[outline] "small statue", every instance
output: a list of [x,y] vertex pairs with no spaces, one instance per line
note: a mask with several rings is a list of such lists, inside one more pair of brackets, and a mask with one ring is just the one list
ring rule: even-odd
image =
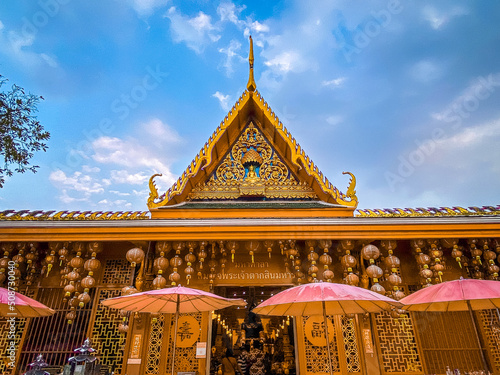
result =
[[48,364],[44,361],[43,356],[44,355],[40,354],[36,357],[35,361],[29,364],[30,370],[25,373],[25,375],[50,375],[50,373],[43,370],[43,368],[48,366]]

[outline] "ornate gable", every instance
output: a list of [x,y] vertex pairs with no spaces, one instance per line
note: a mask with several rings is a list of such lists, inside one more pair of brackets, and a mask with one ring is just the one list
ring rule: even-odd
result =
[[241,197],[263,197],[271,199],[317,199],[316,193],[306,182],[300,183],[281,159],[277,153],[265,138],[261,131],[250,122],[230,151],[222,161],[207,182],[198,184],[188,195],[188,200],[204,200],[237,199]]
[[255,82],[253,78],[253,50],[251,41],[249,82],[245,91],[187,169],[168,191],[160,197],[154,182],[155,174],[149,179],[150,194],[148,200],[148,209],[165,208],[191,201],[238,200],[272,199],[289,200],[314,200],[354,210],[358,203],[355,193],[355,177],[349,172],[342,172],[351,176],[348,189],[345,194],[334,187],[305,153],[261,96],[255,89]]

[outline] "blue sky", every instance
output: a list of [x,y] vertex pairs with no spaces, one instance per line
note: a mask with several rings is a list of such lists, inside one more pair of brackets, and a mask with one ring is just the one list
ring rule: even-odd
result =
[[110,0],[106,1],[32,0],[0,2],[0,73],[12,82],[46,98],[39,106],[38,118],[51,134],[48,152],[37,154],[33,162],[41,167],[37,174],[26,173],[8,178],[0,194],[0,209],[108,210],[147,210],[148,178],[154,173],[164,173],[159,188],[164,192],[185,169],[244,90],[248,75],[248,34],[254,37],[255,75],[259,91],[315,163],[336,187],[345,192],[349,181],[343,170],[356,174],[359,208],[371,208],[499,205],[500,162],[500,3],[496,1],[279,1],[248,1]]

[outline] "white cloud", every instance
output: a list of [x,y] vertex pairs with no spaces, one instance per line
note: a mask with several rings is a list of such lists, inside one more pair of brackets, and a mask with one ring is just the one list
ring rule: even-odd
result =
[[228,76],[233,72],[233,61],[235,58],[240,62],[244,62],[247,60],[236,52],[239,51],[241,47],[241,43],[235,40],[231,40],[229,46],[226,48],[219,48],[219,52],[226,55],[226,59],[222,65],[225,69]]
[[108,192],[112,194],[114,194],[120,196],[128,196],[132,195],[130,193],[122,192],[115,190],[109,190]]
[[99,163],[106,164],[113,164],[132,168],[135,167],[147,167],[151,168],[155,171],[168,171],[169,168],[148,149],[132,141],[125,141],[119,138],[103,136],[97,139],[92,144],[94,154],[92,155],[92,159]]
[[495,146],[500,136],[500,119],[497,120],[484,124],[464,129],[460,132],[441,141],[440,142],[444,148],[451,150],[462,150],[466,148],[483,146],[489,142],[491,147],[485,147],[488,153],[497,148],[499,148]]
[[150,135],[156,141],[171,143],[180,143],[182,140],[176,130],[165,124],[159,119],[155,118],[150,120],[142,123],[140,126],[146,134]]
[[110,173],[112,182],[122,184],[141,185],[149,179],[149,176],[145,175],[141,172],[137,173],[130,173],[126,170],[112,170]]
[[1,25],[0,30],[0,52],[9,57],[14,59],[23,65],[28,66],[32,69],[36,67],[46,68],[46,66],[53,68],[57,68],[59,67],[56,56],[45,53],[37,53],[30,50],[34,43],[36,33],[28,33],[26,32],[22,33],[15,31],[7,31],[2,23]]
[[344,82],[346,81],[346,77],[340,77],[327,81],[323,81],[321,86],[334,87],[332,88],[341,87]]
[[147,16],[151,15],[154,11],[156,9],[166,5],[169,1],[170,0],[131,0],[129,1],[134,10],[141,16]]
[[245,5],[238,7],[233,3],[229,2],[225,2],[220,4],[217,9],[217,12],[220,18],[220,21],[225,22],[223,21],[228,21],[237,25],[241,25],[243,21],[238,18],[240,14],[246,7]]
[[84,193],[87,197],[93,194],[105,192],[104,191],[102,184],[90,176],[78,171],[73,173],[73,175],[69,176],[63,171],[58,169],[54,171],[50,174],[49,179],[54,185],[60,188],[69,189]]
[[89,202],[89,201],[88,197],[79,198],[71,197],[68,193],[67,189],[62,189],[62,192],[59,198],[63,203],[68,204],[76,202]]
[[268,25],[257,22],[259,21],[248,22],[248,26],[252,31],[260,33],[266,33],[270,31],[270,27]]
[[271,68],[276,71],[283,73],[287,73],[291,71],[295,72],[299,72],[304,70],[305,65],[301,56],[298,52],[294,51],[286,51],[277,55],[273,58],[264,62],[265,65]]
[[218,91],[216,93],[211,96],[214,97],[218,99],[221,106],[223,110],[228,111],[229,111],[230,107],[229,100],[230,96],[228,95],[224,95]]
[[103,209],[103,210],[112,209],[129,209],[133,206],[132,205],[131,203],[126,201],[127,200],[115,200],[103,199],[98,202],[99,207]]
[[201,53],[208,44],[218,41],[221,36],[217,33],[217,29],[212,24],[210,16],[200,11],[196,17],[191,18],[184,16],[173,7],[171,7],[168,11],[165,17],[169,18],[171,22],[171,28],[174,41],[178,43],[185,42],[188,47],[197,53]]
[[429,5],[423,8],[422,11],[423,18],[427,21],[434,30],[438,30],[452,19],[458,16],[466,15],[470,12],[468,10],[462,7],[454,7],[441,12],[434,7]]

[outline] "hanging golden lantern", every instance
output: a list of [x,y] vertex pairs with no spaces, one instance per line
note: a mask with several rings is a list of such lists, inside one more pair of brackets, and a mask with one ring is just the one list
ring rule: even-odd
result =
[[391,273],[387,279],[387,280],[393,287],[397,287],[397,286],[401,285],[402,281],[401,277],[397,274],[395,273]]
[[67,323],[71,325],[76,318],[76,311],[72,310],[66,314]]
[[423,253],[419,253],[416,257],[416,260],[418,264],[424,266],[422,265],[429,264],[431,260],[429,256],[428,255]]
[[265,248],[266,248],[268,253],[269,259],[271,259],[273,247],[274,245],[274,241],[270,240],[265,240],[263,244]]
[[175,268],[180,267],[183,263],[183,262],[182,258],[178,255],[177,254],[172,258],[171,258],[170,262],[170,266],[173,268]]
[[226,244],[227,248],[230,250],[231,256],[231,261],[234,262],[235,254],[237,250],[239,247],[239,243],[235,241],[228,241]]
[[373,291],[382,295],[385,295],[386,291],[384,287],[377,282],[372,285],[370,289]]
[[95,287],[96,283],[96,281],[91,275],[87,276],[80,281],[80,284],[83,288],[88,289]]
[[85,261],[84,265],[84,269],[92,276],[92,274],[101,268],[101,262],[97,259],[93,257],[92,258]]
[[80,275],[74,268],[73,271],[72,271],[66,275],[67,279],[74,282],[78,280],[80,277]]
[[354,241],[350,240],[341,240],[339,244],[339,247],[343,250],[353,250],[355,245]]
[[102,242],[89,242],[88,245],[88,250],[91,254],[95,253],[96,255],[102,252],[104,246]]
[[360,281],[359,276],[354,273],[351,272],[347,274],[345,278],[345,282],[349,285],[358,286]]
[[366,268],[366,272],[369,277],[375,280],[373,281],[376,282],[377,282],[379,277],[380,278],[383,274],[383,270],[381,268],[376,265],[373,264]]
[[399,300],[405,297],[405,296],[404,292],[398,289],[399,290],[396,290],[393,294],[394,299]]
[[131,267],[136,267],[136,265],[142,263],[144,259],[145,255],[144,251],[140,248],[135,247],[127,251],[126,255],[126,259],[131,263]]
[[156,258],[153,263],[154,272],[157,273],[159,273],[159,271],[162,271],[162,273],[166,273],[167,268],[168,270],[169,263],[170,263],[168,259],[162,256]]
[[420,249],[425,248],[427,243],[426,242],[425,240],[421,239],[413,239],[410,241],[410,245],[415,249],[419,248]]
[[259,241],[251,240],[245,242],[245,247],[249,253],[249,254],[251,257],[251,262],[254,263],[254,254],[259,250],[261,245]]
[[384,259],[384,262],[387,267],[391,269],[395,268],[399,268],[400,264],[400,259],[397,257],[391,254]]
[[[208,242],[206,241],[200,241],[199,245],[200,247],[200,248],[197,254],[198,256],[200,266],[200,270],[203,270],[203,263],[207,257],[208,255],[205,249],[208,244]],[[201,272],[200,273],[199,271],[198,276],[201,277]]]
[[159,274],[158,274],[154,280],[153,279],[152,285],[154,289],[161,289],[165,288],[167,284],[167,280],[163,277],[161,273]]
[[129,325],[122,323],[120,323],[118,327],[118,329],[120,333],[125,334],[129,331]]
[[75,290],[75,286],[72,284],[67,284],[63,289],[65,293],[65,297],[69,297]]
[[81,308],[85,307],[83,306],[90,302],[91,298],[88,292],[84,292],[78,296],[79,306]]
[[[172,248],[172,246],[170,242],[164,241],[157,241],[155,247],[155,252],[156,256],[165,256]],[[163,253],[163,255],[160,254]]]
[[380,242],[380,246],[384,249],[390,252],[396,248],[397,246],[397,241],[393,240],[383,240]]
[[134,294],[138,292],[138,290],[133,286],[126,286],[121,289],[122,296],[124,296]]
[[362,248],[361,253],[363,259],[367,260],[372,264],[374,263],[376,259],[378,259],[380,255],[380,251],[375,245],[369,244]]
[[188,265],[185,269],[184,271],[186,275],[187,283],[188,286],[190,283],[191,278],[195,271],[193,267],[188,263]]
[[353,256],[351,255],[349,250],[347,250],[345,255],[341,258],[341,264],[344,269],[353,268],[355,268],[357,264],[357,259]]
[[328,268],[323,271],[323,278],[328,282],[332,282],[332,281],[334,277],[334,272]]

